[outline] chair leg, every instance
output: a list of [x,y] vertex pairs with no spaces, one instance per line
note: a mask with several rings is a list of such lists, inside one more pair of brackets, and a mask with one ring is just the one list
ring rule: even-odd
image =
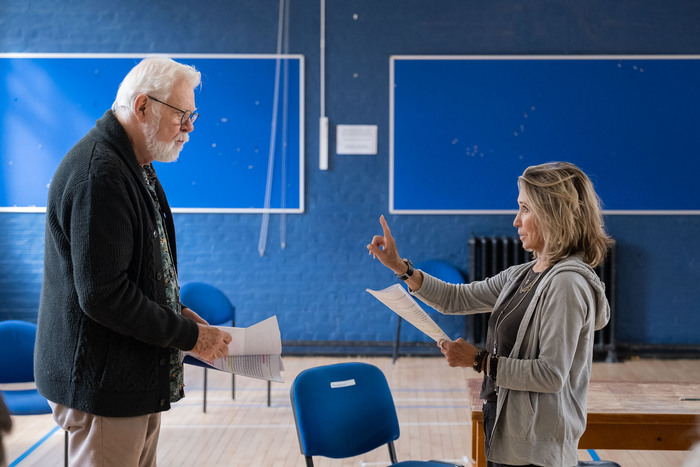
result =
[[391,441],[387,443],[387,445],[389,452],[390,459],[392,463],[392,464],[396,464],[398,462],[396,454],[395,446],[393,441]]
[[270,407],[271,405],[271,382],[269,381],[267,381],[267,406]]
[[398,317],[397,329],[395,342],[393,350],[393,359],[392,363],[395,363],[398,357],[399,348],[400,342],[400,337],[402,318]]
[[69,433],[68,431],[64,431],[65,435],[64,436],[64,467],[68,467],[69,463],[68,458],[69,438]]
[[207,368],[204,368],[203,385],[203,412],[206,413],[207,397]]
[[580,467],[620,467],[620,464],[616,463],[617,462],[602,460],[596,461],[578,461],[577,466]]
[[235,400],[235,374],[232,374],[232,400]]

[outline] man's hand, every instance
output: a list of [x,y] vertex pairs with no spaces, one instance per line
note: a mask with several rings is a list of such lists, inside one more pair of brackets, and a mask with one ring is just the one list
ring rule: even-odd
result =
[[182,315],[194,321],[199,324],[210,324],[202,318],[195,312],[189,308],[183,306],[182,311]]
[[228,345],[232,339],[231,335],[215,327],[203,324],[198,324],[199,329],[199,333],[196,345],[191,351],[201,358],[210,361],[218,359],[228,355]]

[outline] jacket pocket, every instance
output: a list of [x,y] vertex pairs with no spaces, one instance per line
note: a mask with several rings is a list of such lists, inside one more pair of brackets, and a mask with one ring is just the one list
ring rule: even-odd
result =
[[524,391],[509,390],[506,397],[503,407],[499,415],[501,431],[507,438],[523,439],[529,438],[533,428],[535,419],[536,409],[531,398],[531,393]]

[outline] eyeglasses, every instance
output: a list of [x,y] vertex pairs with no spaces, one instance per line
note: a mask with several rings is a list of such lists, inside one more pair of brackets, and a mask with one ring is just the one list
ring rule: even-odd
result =
[[147,95],[148,98],[169,107],[182,113],[181,122],[181,126],[185,124],[188,119],[192,124],[198,119],[199,115],[198,113],[187,110],[183,110],[166,103],[155,98],[149,95]]

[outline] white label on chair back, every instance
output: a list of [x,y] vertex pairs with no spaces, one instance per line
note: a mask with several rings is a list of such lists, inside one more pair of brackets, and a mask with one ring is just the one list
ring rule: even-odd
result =
[[330,384],[331,388],[339,388],[351,386],[354,386],[356,383],[354,379],[349,379],[351,380],[339,381],[331,382]]

